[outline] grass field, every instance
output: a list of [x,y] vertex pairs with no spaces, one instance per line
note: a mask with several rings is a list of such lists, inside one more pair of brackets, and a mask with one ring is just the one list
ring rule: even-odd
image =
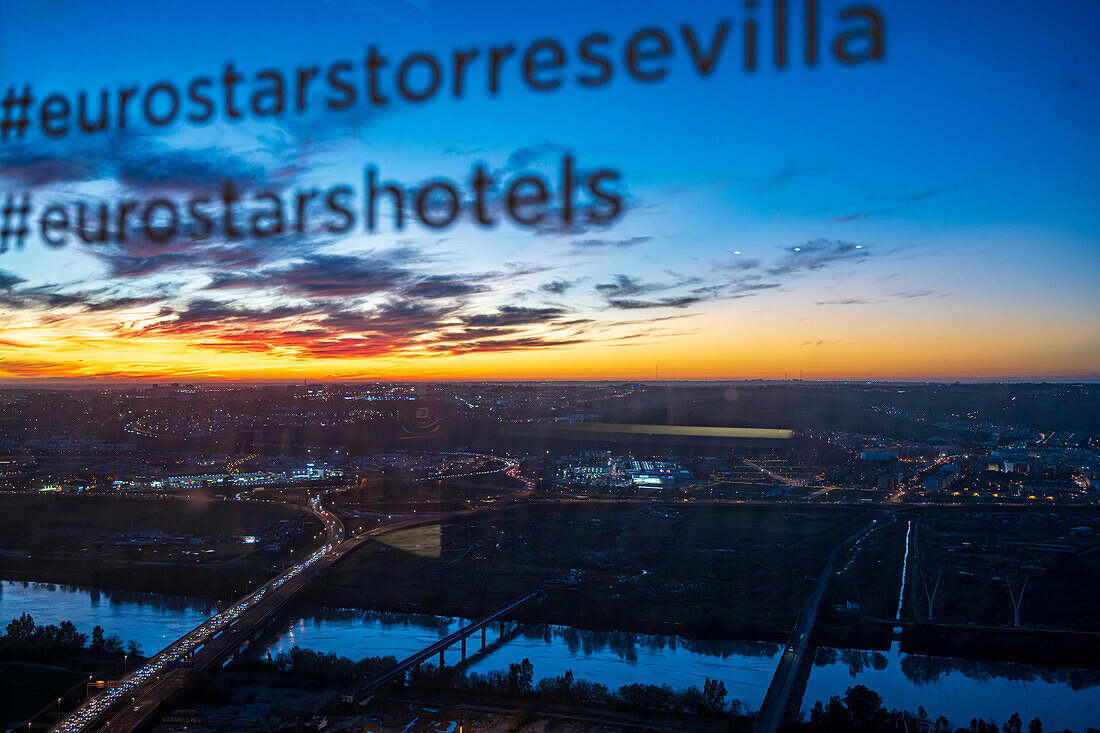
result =
[[[88,679],[90,674],[101,678],[105,672],[118,672],[115,664],[94,660],[68,659],[58,660],[56,664],[39,664],[6,661],[0,665],[0,725],[16,723],[38,712],[54,701],[67,690]],[[62,700],[61,711],[66,713],[83,692],[84,688],[80,687],[79,692]],[[53,722],[56,718],[56,713],[52,711],[38,718],[37,723]]]
[[[244,545],[232,538],[248,535],[261,535],[282,520],[307,518],[307,537],[321,528],[309,515],[293,507],[271,504],[91,496],[4,495],[0,497],[0,577],[224,599],[270,576],[286,559],[258,552],[259,544]],[[167,536],[191,535],[205,544],[155,542],[143,547],[120,544],[119,538],[127,534],[158,531]]]
[[411,530],[383,538],[339,564],[307,592],[318,605],[416,611],[472,616],[496,607],[550,579],[557,579],[543,604],[522,609],[525,620],[647,632],[667,632],[714,638],[781,637],[789,631],[810,583],[834,545],[862,519],[863,511],[852,509],[805,509],[684,505],[628,507],[593,504],[564,504],[525,508],[475,521]]
[[[1100,543],[1094,534],[1100,529],[1100,513],[1093,509],[1063,509],[1039,512],[1029,508],[991,508],[987,509],[930,510],[922,513],[915,543],[914,569],[923,571],[931,588],[941,571],[942,575],[933,610],[935,621],[943,623],[1000,626],[1012,626],[1014,621],[1010,583],[1017,594],[1026,577],[1028,583],[1020,604],[1020,624],[1027,627],[1100,631],[1100,615],[1097,611],[1095,590],[1100,584]],[[918,577],[913,577],[913,613],[922,620],[927,619],[927,603]],[[1094,537],[1076,537],[1069,530],[1081,526],[1093,526]]]

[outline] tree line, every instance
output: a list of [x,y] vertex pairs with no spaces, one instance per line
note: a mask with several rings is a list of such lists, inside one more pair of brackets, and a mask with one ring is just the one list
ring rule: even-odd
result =
[[65,620],[57,624],[38,625],[29,613],[23,614],[9,622],[0,638],[0,657],[28,661],[54,660],[83,653],[98,656],[139,655],[141,650],[135,641],[124,642],[117,634],[106,636],[102,627],[96,625],[90,634],[80,633],[71,621]]

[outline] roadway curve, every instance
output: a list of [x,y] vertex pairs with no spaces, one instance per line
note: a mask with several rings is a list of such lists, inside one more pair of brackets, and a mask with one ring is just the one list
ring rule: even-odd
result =
[[444,521],[469,512],[457,512],[394,523],[346,538],[345,529],[339,518],[324,507],[320,493],[309,500],[310,510],[324,523],[328,537],[324,545],[282,574],[211,618],[152,657],[142,666],[119,681],[117,685],[86,701],[51,729],[60,733],[74,733],[91,730],[133,731],[147,723],[158,711],[165,700],[185,686],[192,674],[209,668],[235,650],[246,639],[260,629],[315,577],[370,538],[402,529]]

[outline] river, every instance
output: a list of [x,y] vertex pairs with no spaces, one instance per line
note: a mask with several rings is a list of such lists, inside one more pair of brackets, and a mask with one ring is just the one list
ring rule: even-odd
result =
[[[958,726],[977,716],[994,719],[999,726],[1015,711],[1026,721],[1040,716],[1047,731],[1098,725],[1100,706],[1100,673],[1086,670],[1042,668],[1006,663],[911,655],[897,650],[881,651],[818,649],[802,706],[807,715],[815,701],[842,694],[851,685],[863,684],[881,694],[886,707],[913,710],[922,705],[933,718],[942,714]],[[561,626],[513,624],[501,641],[495,628],[487,636],[489,654],[479,656],[480,634],[468,639],[468,671],[483,672],[508,668],[508,664],[527,658],[534,664],[535,678],[552,677],[571,669],[575,676],[612,687],[637,682],[682,687],[702,684],[706,677],[722,680],[731,699],[754,711],[761,703],[781,651],[780,645],[756,641],[701,641],[672,636],[593,631]],[[38,623],[55,623],[69,618],[85,634],[98,624],[108,633],[135,640],[146,654],[156,651],[217,611],[209,601],[153,594],[113,592],[49,584],[3,581],[0,585],[0,625],[28,611]],[[368,656],[406,656],[461,627],[462,619],[422,615],[313,608],[280,630],[262,653],[278,654],[296,646],[357,658]],[[447,651],[447,665],[459,663],[458,646]]]
[[6,626],[9,621],[25,612],[32,616],[37,625],[56,624],[66,620],[72,621],[80,632],[90,635],[94,625],[102,626],[106,635],[117,634],[125,642],[134,640],[142,653],[150,656],[203,622],[218,610],[214,602],[184,597],[122,591],[110,591],[44,583],[17,581],[1,581],[0,586],[0,625]]

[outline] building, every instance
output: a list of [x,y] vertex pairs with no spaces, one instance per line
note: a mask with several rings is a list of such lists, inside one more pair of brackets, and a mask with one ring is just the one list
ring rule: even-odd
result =
[[960,477],[959,473],[954,465],[948,464],[940,469],[937,473],[926,478],[924,482],[924,490],[929,491],[944,491],[950,488]]

